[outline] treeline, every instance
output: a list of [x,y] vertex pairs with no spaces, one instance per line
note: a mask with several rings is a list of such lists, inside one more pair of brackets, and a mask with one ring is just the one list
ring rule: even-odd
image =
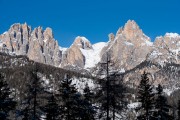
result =
[[[136,108],[137,112],[137,119],[140,120],[179,120],[180,118],[180,117],[179,110],[180,112],[179,106],[174,112],[173,106],[170,106],[168,103],[167,99],[164,94],[162,86],[159,83],[158,85],[155,89],[149,82],[148,74],[145,71],[141,77],[141,80],[139,86],[138,85],[138,90],[137,99],[139,103],[139,106]],[[176,112],[176,111],[178,111],[178,115]],[[180,104],[180,99],[179,102]]]
[[145,72],[142,74],[140,83],[137,89],[137,93],[136,100],[139,104],[137,108],[135,109],[136,113],[135,117],[129,117],[127,118],[126,114],[128,111],[127,104],[128,106],[128,96],[129,92],[123,84],[121,79],[115,75],[107,76],[107,79],[99,80],[100,84],[95,90],[91,90],[87,84],[82,93],[78,92],[78,88],[76,88],[75,84],[72,84],[72,76],[68,75],[64,75],[59,78],[53,78],[49,77],[49,79],[52,79],[51,82],[55,79],[59,81],[52,85],[44,86],[44,82],[40,73],[41,69],[37,66],[29,70],[29,75],[25,76],[30,80],[28,82],[24,83],[26,87],[23,91],[23,96],[20,96],[20,92],[19,89],[9,87],[8,82],[10,78],[2,72],[0,74],[0,120],[38,120],[42,119],[47,120],[93,120],[97,119],[116,120],[126,119],[139,120],[180,120],[180,100],[176,107],[169,105],[166,96],[164,95],[162,86],[159,84],[156,89],[149,81],[148,74]]
[[31,81],[26,84],[27,87],[24,93],[24,97],[17,97],[16,95],[19,91],[14,89],[10,89],[10,88],[7,83],[7,81],[5,75],[1,73],[0,76],[0,110],[0,120],[16,119],[25,120],[38,120],[42,119],[53,120],[62,120],[60,119],[74,120],[78,119],[91,120],[95,118],[95,106],[92,105],[92,99],[91,97],[93,93],[91,93],[91,91],[87,85],[85,88],[83,94],[82,94],[78,92],[76,87],[72,83],[72,79],[67,76],[62,80],[60,80],[59,88],[56,90],[52,88],[54,87],[48,86],[50,87],[45,87],[43,86],[43,82],[39,76],[38,73],[39,75],[38,69],[34,69],[31,73],[30,77]]

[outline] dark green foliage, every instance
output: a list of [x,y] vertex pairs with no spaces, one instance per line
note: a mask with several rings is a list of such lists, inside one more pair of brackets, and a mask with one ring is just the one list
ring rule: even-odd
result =
[[29,111],[30,113],[29,106],[29,105],[25,107],[21,114],[24,115],[22,119],[23,120],[29,120],[30,116]]
[[113,119],[121,119],[116,117],[116,114],[121,114],[122,110],[126,107],[127,103],[126,99],[125,101],[126,88],[123,86],[122,81],[119,77],[114,74],[114,75],[109,77],[109,82],[107,85],[107,81],[105,81],[101,82],[101,86],[102,85],[100,89],[98,90],[97,91],[96,97],[97,101],[96,102],[100,104],[100,108],[99,108],[101,112],[100,113],[99,118],[105,118],[106,111],[107,107],[107,87],[109,87],[108,89],[109,95],[108,93],[109,101],[109,107],[110,111],[112,111],[113,115],[112,113],[109,117]]
[[141,106],[137,108],[139,115],[137,118],[139,120],[150,120],[153,114],[153,109],[154,99],[154,95],[152,91],[152,87],[153,88],[149,83],[149,79],[147,75],[149,75],[145,72],[144,72],[141,77],[141,79],[140,83],[138,87],[138,102],[142,103],[141,104]]
[[159,84],[157,88],[156,87],[157,93],[155,105],[155,111],[154,115],[155,113],[154,117],[156,117],[153,119],[162,120],[172,120],[173,118],[170,114],[169,116],[169,112],[171,107],[167,104],[167,100],[165,96],[163,96],[163,89],[161,85]]
[[21,114],[22,118],[26,120],[26,119],[30,119],[39,120],[41,118],[42,112],[41,108],[43,100],[42,102],[41,99],[42,101],[42,96],[41,96],[44,91],[42,90],[44,90],[41,84],[42,83],[40,79],[37,74],[38,74],[38,72],[36,68],[35,70],[30,73],[32,73],[31,80],[32,80],[27,86],[26,96],[25,97],[23,101],[22,99],[21,108]]
[[66,79],[62,80],[60,87],[60,91],[59,89],[60,94],[60,98],[62,102],[61,106],[60,104],[62,110],[62,114],[61,119],[71,120],[73,119],[77,119],[78,117],[78,113],[79,115],[80,110],[78,109],[80,104],[79,101],[80,103],[80,94],[78,94],[76,89],[75,86],[75,85],[70,84],[72,83],[72,79],[71,81],[68,77]]
[[91,95],[90,90],[89,92],[88,88],[85,89],[86,93],[85,92],[86,96],[84,99],[83,96],[79,93],[78,93],[75,87],[75,85],[72,85],[72,80],[68,77],[62,81],[60,87],[59,91],[60,93],[60,100],[61,98],[60,109],[62,110],[60,118],[62,119],[71,120],[93,120],[94,118],[94,114],[95,112],[93,107],[91,103],[91,99],[87,98],[87,97]]
[[87,83],[83,91],[84,93],[84,100],[89,102],[92,103],[93,101],[94,94],[90,89]]
[[5,80],[5,79],[0,72],[0,120],[6,120],[8,119],[8,115],[11,110],[15,110],[16,104],[17,103],[13,100],[12,96],[12,93],[8,85]]
[[43,111],[45,112],[46,116],[46,120],[59,120],[59,118],[58,117],[61,111],[60,111],[58,103],[57,105],[57,100],[53,94],[51,94],[50,97],[47,98],[49,98],[48,103],[44,106]]
[[114,75],[110,77],[111,79],[110,78],[109,92],[110,90],[109,95],[110,105],[110,109],[113,113],[113,117],[112,115],[113,120],[118,119],[120,118],[116,118],[116,114],[121,114],[121,111],[126,107],[127,103],[126,99],[125,101],[125,96],[126,90],[122,83],[122,80],[118,80],[116,76]]
[[178,120],[180,120],[180,99],[178,102]]
[[[103,80],[101,89],[97,91],[96,97],[95,98],[92,92],[87,85],[84,91],[84,95],[80,94],[76,89],[69,78],[62,81],[62,82],[60,80],[64,79],[64,75],[67,74],[71,77],[75,76],[78,78],[84,77],[88,78],[92,78],[90,72],[82,70],[83,71],[76,71],[77,69],[71,71],[35,62],[30,60],[25,56],[12,56],[0,53],[0,65],[1,67],[0,72],[3,72],[3,75],[6,76],[6,81],[10,87],[10,88],[14,88],[17,92],[15,97],[13,96],[18,102],[17,107],[20,112],[16,110],[17,115],[21,114],[21,119],[25,120],[34,119],[40,119],[41,115],[46,116],[46,119],[51,120],[63,119],[74,120],[78,119],[83,120],[93,120],[96,115],[97,108],[92,105],[94,105],[98,107],[101,106],[98,111],[102,116],[107,114],[107,84],[109,93],[108,97],[109,101],[109,110],[110,112],[109,117],[115,119],[115,114],[121,114],[121,111],[125,108],[126,104],[124,93],[124,87],[121,82],[116,82],[121,80],[116,80],[116,77],[110,78],[110,75],[107,75],[109,82]],[[158,110],[161,108],[159,106],[165,104],[162,108],[165,109],[166,114],[168,114],[167,109],[166,98],[162,95],[161,97],[156,97],[158,102],[154,102],[154,98],[152,92],[152,87],[149,82],[146,72],[142,76],[143,81],[141,83],[142,86],[138,88],[139,93],[138,100],[143,104],[138,110],[139,115],[137,119],[149,119],[153,117],[155,120],[160,112],[153,112]],[[123,80],[127,73],[128,74],[139,69],[142,69],[149,65],[149,67],[154,66],[160,69],[159,73],[164,76],[168,71],[168,74],[172,72],[171,76],[178,76],[180,72],[174,73],[175,68],[179,68],[179,64],[166,64],[163,68],[159,65],[152,63],[149,61],[144,61],[138,65],[134,68],[126,71],[126,72],[121,74]],[[179,91],[177,91],[168,97],[169,104],[174,108],[169,112],[174,113],[175,118],[180,111],[177,111],[177,102],[180,98]],[[61,96],[51,95],[42,91],[53,84],[56,91],[59,87],[58,84],[60,81],[61,83],[59,90]],[[40,77],[44,77],[48,79],[50,84],[42,88],[41,83],[38,73],[41,75]],[[6,117],[13,108],[9,109],[10,107],[6,104],[7,114],[0,111],[0,115]],[[0,99],[1,105],[0,107],[3,107],[2,100]],[[96,82],[99,82],[98,78],[94,78]],[[133,102],[136,101],[134,96],[133,98]],[[133,87],[130,91],[132,92],[134,89]],[[38,67],[38,71],[34,69]],[[153,106],[153,102],[157,107]],[[14,115],[14,111],[10,112]],[[1,88],[3,84],[0,83]],[[173,65],[174,69],[171,69]],[[11,94],[11,90],[10,92],[7,94]],[[0,119],[6,119],[1,117]],[[86,74],[81,74],[86,72]]]
[[82,99],[82,104],[81,105],[83,109],[82,113],[83,111],[82,119],[85,120],[93,120],[96,112],[95,110],[95,106],[91,105],[93,104],[94,95],[91,91],[88,85],[86,84],[85,88],[84,89],[84,99]]

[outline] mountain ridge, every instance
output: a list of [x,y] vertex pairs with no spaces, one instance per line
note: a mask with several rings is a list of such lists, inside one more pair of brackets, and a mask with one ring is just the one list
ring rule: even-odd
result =
[[[64,48],[60,47],[58,41],[54,38],[52,29],[48,27],[44,30],[40,26],[32,30],[31,27],[27,25],[27,23],[22,24],[18,23],[11,25],[10,29],[4,33],[0,35],[0,50],[3,52],[7,52],[19,55],[27,55],[31,59],[37,62],[53,65],[59,67],[72,66],[76,67],[85,68],[85,69],[94,67],[101,61],[105,60],[106,54],[104,53],[108,52],[113,61],[118,61],[124,63],[118,63],[115,67],[122,67],[126,70],[131,69],[146,59],[148,55],[154,51],[157,52],[161,51],[165,52],[165,50],[160,50],[159,46],[165,43],[167,47],[173,48],[172,50],[176,55],[176,61],[172,61],[179,63],[177,55],[179,55],[179,48],[178,50],[180,34],[174,33],[167,33],[163,36],[156,37],[155,41],[151,43],[151,39],[145,35],[138,25],[134,20],[128,20],[124,27],[120,27],[117,31],[116,36],[112,33],[109,34],[109,40],[106,42],[104,42],[100,49],[94,50],[93,46],[89,40],[85,37],[81,36],[77,36],[72,44],[69,48]],[[96,62],[90,64],[90,58],[93,58],[98,56],[98,60],[92,60]],[[174,41],[175,43],[170,43]],[[162,54],[167,54],[166,52]],[[175,46],[176,42],[177,46]],[[96,51],[98,50],[98,54]]]
[[[53,36],[53,32],[51,28],[42,29],[42,27],[38,27],[33,30],[26,24],[16,24],[12,25],[10,29],[5,33],[0,35],[0,52],[11,54],[27,56],[30,60],[41,63],[85,74],[92,75],[98,78],[102,78],[103,71],[104,71],[102,63],[107,62],[107,56],[111,62],[109,69],[111,71],[117,73],[126,85],[133,88],[139,84],[141,74],[145,71],[151,74],[149,76],[151,82],[155,85],[160,83],[166,88],[172,92],[172,87],[179,89],[180,85],[178,78],[180,78],[180,39],[180,35],[176,33],[167,33],[163,36],[158,36],[153,43],[150,38],[146,35],[143,32],[136,22],[130,19],[124,26],[119,28],[115,34],[111,33],[108,35],[109,39],[105,42],[100,42],[93,44],[86,37],[82,36],[77,36],[72,44],[69,48],[63,48]],[[15,65],[16,61],[12,64]],[[23,60],[19,60],[20,62]],[[11,63],[7,64],[11,65]]]

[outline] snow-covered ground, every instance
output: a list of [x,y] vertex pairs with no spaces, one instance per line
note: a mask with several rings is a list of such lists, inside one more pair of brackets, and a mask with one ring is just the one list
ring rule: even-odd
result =
[[85,49],[81,49],[81,51],[85,57],[85,68],[91,68],[95,66],[100,60],[101,59],[100,54],[100,53],[102,49],[103,48],[108,44],[104,42],[100,42],[98,43],[97,43],[93,45],[92,44],[92,49],[87,49],[89,50]]
[[85,88],[86,84],[88,85],[91,90],[95,89],[97,86],[98,85],[94,83],[93,80],[85,78],[73,78],[72,83],[73,85],[74,83],[76,87],[80,93],[83,93],[83,89]]
[[135,103],[131,103],[126,106],[130,109],[133,109],[137,108],[140,104],[139,102],[133,102]]
[[59,47],[59,50],[62,51],[62,55],[68,48],[63,47]]
[[168,88],[163,89],[163,92],[169,96],[175,91],[179,89],[180,88],[174,87],[171,88],[173,89],[166,89]]

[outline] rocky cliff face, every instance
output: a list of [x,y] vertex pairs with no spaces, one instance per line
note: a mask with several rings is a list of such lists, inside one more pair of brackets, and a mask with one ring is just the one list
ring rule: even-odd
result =
[[63,60],[61,64],[61,68],[62,67],[69,65],[72,65],[76,67],[84,68],[85,64],[85,57],[81,51],[81,49],[87,50],[92,49],[92,46],[89,40],[88,41],[85,37],[81,37],[79,36],[75,38],[74,42],[70,47],[70,48],[65,51],[63,55]]
[[59,50],[59,46],[57,41],[53,38],[53,34],[51,29],[49,28],[45,28],[47,29],[43,30],[42,27],[35,28],[33,31],[30,26],[29,27],[26,23],[24,24],[16,24],[12,25],[8,31],[1,35],[0,34],[0,39],[1,43],[0,50],[3,52],[7,52],[12,54],[21,55],[27,55],[30,59],[35,61],[38,62],[44,63],[57,66],[60,64],[61,60],[61,51]]
[[150,38],[146,36],[134,20],[128,20],[125,26],[120,28],[115,35],[112,33],[109,34],[109,41],[106,43],[100,43],[92,45],[89,40],[84,37],[79,36],[75,38],[74,42],[69,48],[65,50],[59,49],[58,42],[54,39],[53,34],[51,28],[47,28],[43,31],[42,27],[38,27],[33,30],[26,24],[16,24],[12,25],[8,31],[0,35],[0,51],[13,54],[22,55],[27,55],[31,60],[60,67],[72,66],[82,68],[90,68],[95,67],[97,63],[106,61],[107,53],[112,63],[114,68],[119,70],[121,69],[124,71],[132,69],[141,63],[146,60],[162,65],[165,63],[174,63],[179,64],[180,55],[179,50],[180,52],[180,37],[178,34],[168,33],[164,36],[157,37],[154,43],[151,42]]
[[111,61],[114,63],[116,68],[119,68],[127,70],[130,69],[134,68],[136,66],[146,59],[147,54],[152,50],[153,43],[151,41],[150,43],[150,38],[146,36],[135,22],[136,21],[133,21],[129,20],[125,25],[124,27],[119,29],[114,39],[112,39],[113,37],[112,35],[108,36],[111,38],[109,38],[110,40],[108,46],[103,49],[101,53],[102,55],[102,60],[105,60],[106,58],[107,52],[110,57]]
[[139,84],[140,76],[144,70],[152,74],[150,76],[152,82],[156,85],[161,82],[163,85],[171,87],[175,85],[176,89],[180,83],[176,81],[180,78],[180,36],[176,33],[167,33],[163,36],[157,37],[154,43],[152,43],[149,37],[145,35],[135,21],[129,20],[124,27],[119,28],[116,34],[110,33],[108,42],[103,42],[97,43],[92,45],[89,40],[84,37],[77,36],[73,43],[69,48],[65,49],[59,48],[58,42],[54,39],[52,30],[49,27],[44,30],[40,27],[36,28],[32,31],[31,27],[26,24],[16,24],[12,25],[8,31],[0,35],[0,51],[11,54],[21,55],[25,55],[32,60],[38,62],[60,67],[71,69],[72,68],[81,69],[85,69],[95,74],[101,65],[97,63],[106,62],[107,54],[111,62],[111,69],[118,71],[122,75],[123,79],[126,83],[131,86]]
[[148,55],[148,60],[152,60],[150,61],[160,64],[162,66],[167,63],[173,63],[180,64],[180,35],[179,35],[176,33],[166,33],[165,36],[163,36],[157,37],[154,43],[154,48],[152,52]]

